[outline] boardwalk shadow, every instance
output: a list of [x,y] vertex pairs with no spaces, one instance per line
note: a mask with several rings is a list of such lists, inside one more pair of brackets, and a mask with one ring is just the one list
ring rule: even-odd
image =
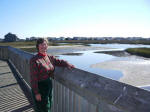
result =
[[[15,110],[11,111],[12,112],[23,112],[32,108],[32,107],[31,103],[30,105],[25,106]],[[33,110],[32,112],[34,112]]]
[[11,86],[18,84],[19,83],[14,83],[12,84],[7,85],[3,86],[0,86],[0,88],[3,88]]
[[8,61],[8,64],[14,76],[17,81],[18,85],[19,85],[25,96],[28,100],[30,104],[30,105],[23,107],[19,109],[12,111],[15,112],[22,112],[23,109],[24,111],[30,108],[33,108],[33,104],[31,92],[23,82],[21,78],[20,78],[18,73],[10,63]]
[[3,75],[11,73],[12,72],[6,72],[4,73],[0,73],[0,75]]
[[8,67],[8,65],[3,65],[1,66],[0,67]]

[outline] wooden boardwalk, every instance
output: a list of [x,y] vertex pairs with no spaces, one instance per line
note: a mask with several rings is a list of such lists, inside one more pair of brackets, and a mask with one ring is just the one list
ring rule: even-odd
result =
[[30,94],[25,86],[18,76],[15,71],[10,65],[7,61],[0,60],[0,112],[33,112],[33,104],[31,100],[31,94]]

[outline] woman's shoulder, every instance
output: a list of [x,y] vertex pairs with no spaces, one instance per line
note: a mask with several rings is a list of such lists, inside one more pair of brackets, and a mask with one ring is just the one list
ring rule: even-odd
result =
[[30,62],[33,62],[39,59],[39,57],[37,53],[35,56],[34,54],[32,58],[31,56]]
[[50,54],[48,54],[49,59],[52,61],[54,61],[56,59],[55,56],[54,56]]
[[46,55],[50,58],[52,58],[56,56],[50,55],[52,54],[48,54]]

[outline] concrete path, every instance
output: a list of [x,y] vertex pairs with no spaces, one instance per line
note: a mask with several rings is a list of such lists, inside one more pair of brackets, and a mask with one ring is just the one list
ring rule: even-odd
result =
[[10,64],[5,61],[1,60],[0,61],[0,112],[33,112],[33,108],[32,110],[33,104],[31,100],[31,96],[27,89],[19,78],[16,74],[13,69],[10,65]]

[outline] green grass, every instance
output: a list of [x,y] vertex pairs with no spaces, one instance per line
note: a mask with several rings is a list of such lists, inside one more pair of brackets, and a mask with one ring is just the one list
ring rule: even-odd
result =
[[[30,47],[31,46],[35,46],[36,45],[36,41],[25,41],[23,42],[0,42],[0,46],[11,46],[17,48],[28,46]],[[88,44],[81,43],[77,43],[79,44],[75,43],[69,42],[65,44],[59,44],[59,42],[56,42],[52,41],[54,42],[49,42],[48,45],[51,46],[60,46],[61,45],[62,46],[71,45],[69,46],[74,45],[86,45]]]
[[65,55],[76,56],[80,56],[84,53],[66,53],[61,55]]
[[[63,40],[59,41],[51,41],[49,42],[49,46],[57,46],[61,45],[58,43],[67,43],[65,44],[60,44],[63,45],[83,45],[88,46],[88,44],[106,44],[113,43],[128,44],[145,44],[150,45],[150,41],[144,40],[135,40],[137,41],[133,40],[135,41],[124,40],[118,41],[120,40],[66,40],[62,41]],[[16,47],[31,46],[35,46],[36,42],[37,41],[25,41],[23,42],[0,42],[0,46],[9,46]]]
[[[60,46],[65,45],[63,46],[68,45],[85,45],[85,46],[92,43],[99,43],[103,44],[110,43],[118,43],[120,42],[114,41],[110,41],[106,40],[104,41],[90,40],[92,41],[84,40],[79,40],[81,41],[75,40],[70,40],[66,41],[67,40],[63,41],[53,41],[49,42],[49,46],[58,46],[62,45]],[[11,46],[16,48],[20,48],[22,50],[29,52],[36,52],[36,47],[35,49],[36,41],[25,41],[23,42],[0,42],[0,46]],[[129,48],[131,49],[126,49],[126,50],[128,53],[137,55],[150,58],[150,48]],[[127,41],[123,41],[120,43],[124,44],[126,43],[131,44],[137,44],[141,43],[146,44],[150,44],[150,41],[137,41],[139,42],[135,41],[133,42],[135,43],[131,43],[134,41],[129,42]],[[65,44],[58,44],[60,43],[67,43]]]
[[[10,46],[16,48],[18,48],[24,51],[30,52],[34,53],[32,52],[37,52],[35,45],[36,47],[36,41],[25,41],[23,42],[0,42],[0,46]],[[61,44],[54,42],[49,42],[48,45],[51,46],[61,46],[59,45],[63,46],[70,45],[68,46],[75,45],[82,45],[84,44],[71,43]]]
[[34,41],[30,42],[0,42],[0,46],[8,46],[17,47],[30,46],[35,46],[36,42]]
[[34,46],[33,48],[18,48],[20,49],[27,52],[33,53],[37,52],[37,50]]
[[129,48],[125,50],[127,52],[134,55],[142,56],[148,58],[150,58],[150,48]]
[[81,43],[86,45],[89,44],[110,44],[114,43],[127,44],[141,44],[150,45],[150,40],[67,40],[55,41],[55,40],[51,42],[58,43]]

